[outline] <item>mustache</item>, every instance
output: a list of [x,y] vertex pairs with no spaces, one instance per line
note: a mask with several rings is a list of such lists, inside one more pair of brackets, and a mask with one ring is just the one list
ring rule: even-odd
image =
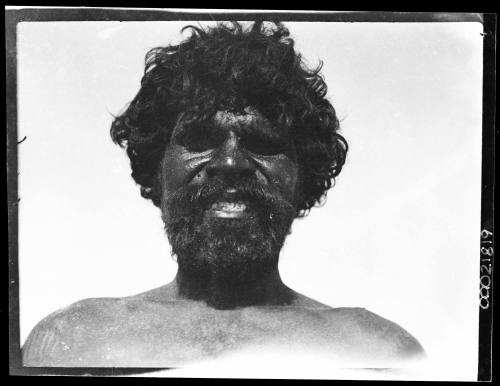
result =
[[206,210],[214,203],[222,199],[230,193],[231,199],[239,201],[245,201],[255,206],[255,209],[274,211],[275,207],[288,212],[295,211],[293,205],[283,198],[281,194],[271,185],[265,185],[255,180],[241,180],[234,183],[230,184],[220,179],[215,179],[206,182],[200,185],[195,185],[181,188],[171,195],[168,199],[170,209],[176,208],[176,212],[186,206],[190,213],[197,210],[202,211]]

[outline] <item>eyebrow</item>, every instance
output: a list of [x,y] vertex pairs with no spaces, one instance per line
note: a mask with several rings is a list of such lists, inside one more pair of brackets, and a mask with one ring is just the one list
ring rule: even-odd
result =
[[267,120],[263,121],[259,120],[252,120],[250,123],[246,124],[239,125],[238,129],[245,135],[251,135],[272,140],[288,140],[289,136],[288,134],[288,130],[277,125],[273,125]]
[[199,136],[203,135],[208,136],[218,135],[217,128],[208,122],[202,122],[204,123],[199,123],[181,124],[174,128],[172,135],[172,139],[179,138],[186,136],[190,136],[195,135]]
[[[253,119],[248,122],[236,122],[233,124],[235,131],[243,136],[256,136],[263,139],[281,141],[289,141],[289,134],[287,129],[271,124],[268,120]],[[177,126],[172,134],[172,138],[178,138],[184,135],[205,135],[216,136],[223,132],[227,125],[221,123],[213,119],[202,122],[196,122],[185,124],[181,124]]]

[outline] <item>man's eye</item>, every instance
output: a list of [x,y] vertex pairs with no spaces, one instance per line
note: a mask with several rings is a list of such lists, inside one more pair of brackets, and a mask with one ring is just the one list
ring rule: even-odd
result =
[[176,142],[180,145],[184,147],[189,151],[196,152],[201,152],[212,149],[217,147],[217,138],[208,134],[210,133],[191,133],[185,134],[176,137]]
[[266,139],[258,137],[248,137],[243,139],[243,142],[246,149],[254,153],[261,155],[274,155],[281,154],[286,152],[286,142],[274,139]]

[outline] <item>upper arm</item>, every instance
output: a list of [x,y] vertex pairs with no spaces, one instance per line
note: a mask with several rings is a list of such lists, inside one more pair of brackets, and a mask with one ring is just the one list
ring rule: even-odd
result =
[[104,298],[102,299],[87,299],[77,302],[50,315],[37,324],[28,337],[22,349],[23,366],[46,367],[77,367],[85,363],[91,363],[97,355],[101,353],[100,343],[103,339],[104,326],[113,322],[120,310],[115,301]]
[[410,360],[417,359],[425,358],[426,354],[424,349],[417,339],[410,334],[405,330],[398,326],[400,330],[397,334],[395,339],[397,347],[397,351],[401,358]]
[[426,356],[424,349],[417,339],[399,325],[372,312],[363,309],[360,319],[360,322],[363,327],[380,342],[387,352],[391,352],[400,360],[415,360],[423,358]]
[[52,313],[37,324],[31,332],[22,348],[22,358],[24,366],[51,367],[63,367],[71,363],[71,356],[78,348],[75,339],[75,335],[79,322],[81,325],[82,319],[81,305],[85,305],[89,301],[85,300],[73,304]]
[[24,366],[56,366],[60,364],[61,360],[64,356],[65,347],[67,347],[59,327],[55,321],[49,320],[43,320],[31,332],[22,348],[22,360]]

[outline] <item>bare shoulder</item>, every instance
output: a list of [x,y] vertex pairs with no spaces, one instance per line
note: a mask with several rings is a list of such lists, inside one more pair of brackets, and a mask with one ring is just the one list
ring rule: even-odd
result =
[[399,325],[374,313],[363,308],[333,308],[328,312],[330,321],[336,328],[354,340],[361,342],[366,350],[372,350],[374,354],[406,360],[420,359],[425,357],[425,352],[422,346],[415,337]]
[[99,333],[104,331],[103,327],[115,325],[127,312],[127,302],[120,298],[92,298],[79,301],[52,313],[39,322],[32,330],[22,348],[23,364],[27,366],[53,366],[64,365],[73,347],[80,346],[78,340],[88,341],[93,337],[98,338]]
[[176,286],[174,282],[172,282],[157,288],[155,288],[123,299],[132,303],[139,302],[153,304],[157,304],[161,303],[166,304],[170,304],[178,300]]
[[92,323],[109,322],[116,318],[126,310],[127,304],[126,298],[89,298],[74,303],[68,306],[58,310],[49,315],[40,322],[36,328],[55,328],[61,331],[67,326],[74,328],[79,326],[83,326],[88,323]]

